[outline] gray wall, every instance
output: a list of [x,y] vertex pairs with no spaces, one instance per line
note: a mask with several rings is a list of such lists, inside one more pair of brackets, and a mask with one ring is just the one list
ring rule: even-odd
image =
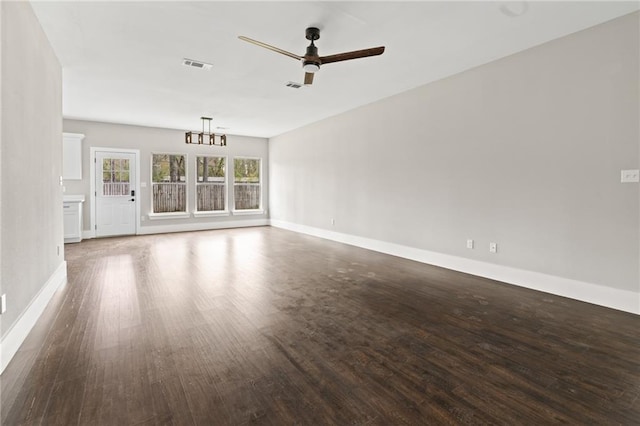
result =
[[6,333],[28,306],[54,272],[63,262],[62,192],[59,183],[62,164],[61,152],[62,130],[62,82],[61,67],[29,4],[25,2],[0,2],[2,55],[1,88],[2,153],[1,162],[1,272],[2,292],[6,293],[8,309],[2,317],[2,335]]
[[[309,226],[630,291],[639,291],[639,185],[620,183],[620,170],[639,168],[639,115],[638,98],[639,16],[638,12],[471,70],[270,139],[271,219]],[[488,242],[498,242],[498,254],[488,253]],[[477,241],[474,251],[465,248],[467,238]]]
[[[89,200],[90,188],[90,147],[104,147],[140,150],[140,180],[147,183],[147,188],[141,188],[140,196],[142,221],[141,227],[168,227],[192,224],[222,224],[226,222],[239,222],[260,219],[266,219],[268,202],[268,152],[267,139],[231,135],[227,135],[227,147],[188,145],[184,143],[184,131],[137,126],[64,119],[64,131],[70,133],[85,134],[82,147],[83,177],[82,181],[64,180],[65,194],[84,194],[87,201],[84,204],[84,229],[90,231],[90,204]],[[228,170],[229,176],[232,176],[232,157],[237,156],[262,157],[263,198],[264,214],[242,215],[218,217],[179,219],[148,220],[148,215],[151,211],[151,171],[150,162],[151,154],[163,152],[187,155],[188,168],[187,172],[190,177],[194,177],[195,156],[205,154],[227,156],[229,165]],[[195,204],[195,182],[192,178],[188,183],[189,199],[189,210],[193,212]],[[201,124],[196,116],[194,124],[196,128]]]

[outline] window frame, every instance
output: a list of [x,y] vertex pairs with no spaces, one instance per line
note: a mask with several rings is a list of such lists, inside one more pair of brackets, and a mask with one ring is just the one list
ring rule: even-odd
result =
[[[164,219],[170,219],[187,218],[191,217],[189,210],[189,191],[188,187],[189,181],[189,157],[188,153],[180,152],[164,152],[154,151],[150,153],[149,161],[150,169],[150,189],[149,193],[150,201],[150,211],[148,214],[149,220]],[[158,182],[154,182],[153,175],[154,155],[180,156],[184,156],[185,173],[184,171],[185,210],[177,212],[154,212],[154,195],[153,186]]]
[[[206,217],[227,216],[230,214],[229,205],[229,159],[228,155],[205,154],[195,154],[194,163],[194,170],[193,174],[195,185],[195,199],[193,217]],[[197,198],[199,181],[198,180],[198,157],[219,158],[223,158],[225,162],[225,167],[224,174],[225,172],[224,183],[225,203],[223,210],[198,210],[198,202]]]
[[[233,187],[233,207],[231,211],[233,215],[241,215],[264,214],[263,200],[264,196],[264,190],[263,161],[263,157],[245,156],[233,156],[233,181],[231,186],[230,184],[230,192]],[[259,160],[259,186],[260,190],[259,207],[256,209],[236,209],[235,190],[236,183],[235,178],[235,159],[252,160]]]

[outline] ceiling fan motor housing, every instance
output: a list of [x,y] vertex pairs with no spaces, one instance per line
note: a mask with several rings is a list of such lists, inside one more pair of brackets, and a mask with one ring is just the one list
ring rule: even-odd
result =
[[306,38],[311,41],[310,45],[307,47],[305,56],[303,58],[303,69],[307,72],[313,73],[319,70],[321,64],[318,53],[318,50],[313,41],[320,39],[319,29],[314,27],[308,27],[305,32]]

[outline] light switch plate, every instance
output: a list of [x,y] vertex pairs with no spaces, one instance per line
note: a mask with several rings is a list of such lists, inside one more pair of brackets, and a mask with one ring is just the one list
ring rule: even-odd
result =
[[635,183],[640,182],[640,173],[638,169],[632,169],[630,170],[621,170],[621,183]]

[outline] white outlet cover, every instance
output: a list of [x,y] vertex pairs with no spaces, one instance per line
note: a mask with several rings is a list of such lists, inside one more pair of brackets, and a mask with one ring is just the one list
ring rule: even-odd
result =
[[0,314],[4,314],[6,311],[6,294],[2,294],[4,295],[0,296]]
[[631,169],[629,170],[621,170],[621,183],[635,183],[640,182],[640,171],[637,169]]

